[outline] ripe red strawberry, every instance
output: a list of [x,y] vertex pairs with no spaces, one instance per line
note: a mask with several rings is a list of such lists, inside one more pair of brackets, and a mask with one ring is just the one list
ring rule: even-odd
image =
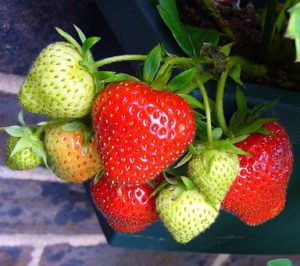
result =
[[196,128],[193,111],[185,100],[176,94],[169,92],[156,90],[140,82],[134,81],[127,81],[109,84],[103,92],[99,94],[94,104],[92,113],[94,130],[97,137],[98,147],[100,153],[103,161],[107,176],[117,183],[137,184],[146,182],[154,177],[180,157],[194,137]]
[[155,188],[152,187],[147,183],[139,185],[119,185],[112,182],[105,174],[95,185],[92,181],[91,187],[93,199],[97,207],[107,219],[110,225],[117,231],[129,233],[137,232],[142,230],[158,219],[158,215],[155,208],[155,204],[156,196],[149,198]]
[[283,127],[275,122],[269,122],[262,127],[274,133],[271,135],[267,135],[259,133],[253,133],[248,138],[241,142],[237,143],[237,146],[250,154],[250,156],[239,155],[240,163],[240,168],[239,173],[222,203],[223,208],[239,217],[242,221],[249,225],[258,225],[278,215],[284,207],[285,203],[287,183],[292,169],[293,162],[292,151],[288,136]]

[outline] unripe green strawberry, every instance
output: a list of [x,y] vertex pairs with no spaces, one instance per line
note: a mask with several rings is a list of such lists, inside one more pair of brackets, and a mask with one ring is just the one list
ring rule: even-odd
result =
[[199,191],[201,191],[212,203],[216,204],[220,204],[226,195],[226,194],[237,175],[239,170],[239,160],[237,155],[230,153],[214,150],[203,150],[200,154],[196,156],[189,162],[188,169],[189,174],[190,178],[194,181]]
[[35,168],[39,166],[42,162],[42,158],[34,154],[30,147],[18,152],[11,157],[11,154],[17,143],[19,139],[20,138],[14,137],[9,137],[7,142],[7,146],[6,163],[9,168],[13,170],[23,170]]
[[173,199],[173,194],[174,186],[171,186],[162,190],[156,200],[156,208],[162,221],[175,240],[180,243],[186,243],[190,241],[195,237],[207,229],[215,220],[218,214],[219,209],[217,207],[213,207],[206,199],[204,195],[196,190],[192,190],[184,191],[177,199]]
[[79,62],[83,60],[82,56],[71,44],[64,42],[57,42],[46,47],[37,58],[23,84],[19,96],[21,105],[30,112],[35,113],[44,114],[52,117],[63,118],[76,118],[84,116],[90,111],[95,94],[95,90],[93,78],[89,72],[79,65]]

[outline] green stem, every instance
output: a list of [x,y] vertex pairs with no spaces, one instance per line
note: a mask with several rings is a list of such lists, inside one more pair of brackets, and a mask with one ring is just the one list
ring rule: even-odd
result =
[[113,63],[117,62],[126,61],[134,61],[132,60],[142,61],[146,60],[147,56],[148,55],[141,55],[135,54],[133,55],[125,55],[115,56],[107,58],[94,62],[94,66],[97,68],[98,68],[104,65]]
[[228,66],[225,71],[222,74],[217,84],[216,101],[216,107],[217,117],[219,124],[222,129],[224,134],[228,137],[232,136],[232,133],[227,126],[224,114],[223,102],[224,92],[226,81],[228,76],[229,68]]
[[164,74],[168,67],[170,66],[179,65],[184,66],[188,66],[192,64],[193,62],[194,61],[190,58],[183,57],[179,57],[175,56],[177,57],[171,57],[166,59],[164,63],[159,70],[156,76],[158,77]]
[[47,125],[42,125],[44,126],[40,126],[34,133],[34,137],[37,137],[35,138],[40,139],[40,137],[43,131],[46,126]]
[[195,79],[196,82],[202,95],[203,100],[205,109],[206,119],[207,129],[208,147],[210,147],[211,146],[213,141],[212,134],[211,114],[210,104],[209,103],[209,99],[205,88],[200,79],[199,74],[198,74]]

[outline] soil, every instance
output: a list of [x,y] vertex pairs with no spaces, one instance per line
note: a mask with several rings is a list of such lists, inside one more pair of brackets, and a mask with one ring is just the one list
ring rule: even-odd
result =
[[[235,4],[237,1],[224,0],[215,1],[215,5],[220,12],[222,17],[227,25],[230,27],[237,39],[236,45],[233,48],[233,53],[244,57],[253,61],[259,62],[259,54],[261,43],[261,28],[259,18],[255,6],[250,2],[246,1],[242,1],[242,4],[238,6]],[[201,0],[177,0],[179,10],[181,19],[185,24],[206,28],[219,28],[219,27],[212,17],[210,17],[207,11],[202,7]],[[227,43],[231,41],[223,37],[222,42]]]
[[[262,36],[261,23],[259,15],[262,11],[263,6],[256,7],[250,0],[213,0],[214,4],[221,16],[226,26],[231,29],[236,39],[235,44],[233,47],[232,54],[238,55],[254,63],[263,64],[262,58],[263,56],[261,47],[262,45]],[[300,64],[294,64],[294,55],[285,58],[285,61],[276,60],[276,57],[272,64],[268,64],[268,75],[263,78],[249,79],[249,77],[242,77],[246,81],[279,87],[285,89],[300,91],[300,80],[299,78]],[[181,19],[186,24],[203,28],[212,28],[219,29],[220,32],[223,32],[215,20],[204,7],[201,0],[177,0],[177,3]],[[232,41],[231,39],[222,37],[220,43],[222,45]],[[278,12],[280,9],[280,4],[278,7]]]

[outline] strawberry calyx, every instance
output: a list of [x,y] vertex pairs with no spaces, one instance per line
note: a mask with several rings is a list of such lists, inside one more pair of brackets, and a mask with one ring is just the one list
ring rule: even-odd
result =
[[18,139],[16,144],[13,149],[8,156],[11,158],[16,154],[26,149],[30,149],[36,156],[42,158],[43,162],[48,169],[47,158],[45,147],[43,142],[40,137],[44,128],[44,126],[31,125],[27,125],[24,119],[23,112],[22,110],[18,115],[18,119],[21,126],[15,125],[7,127],[2,127],[0,131],[4,131],[9,135]]
[[264,112],[275,105],[278,101],[278,99],[268,103],[255,106],[252,109],[248,108],[247,100],[242,90],[238,88],[236,91],[236,100],[237,110],[232,116],[229,123],[229,128],[233,133],[235,137],[241,137],[250,135],[256,132],[264,134],[271,134],[273,133],[263,127],[263,125],[270,122],[277,120],[272,117],[263,118],[261,117]]

